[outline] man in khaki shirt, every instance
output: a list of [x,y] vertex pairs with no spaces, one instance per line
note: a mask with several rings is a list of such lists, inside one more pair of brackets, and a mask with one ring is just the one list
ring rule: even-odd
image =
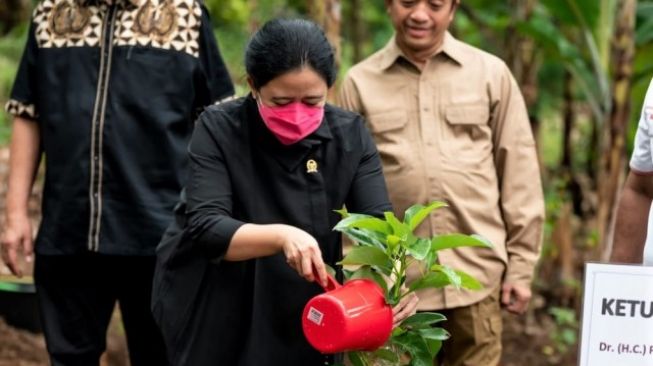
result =
[[[445,325],[453,335],[446,343],[439,357],[444,365],[495,365],[499,363],[501,351],[501,303],[511,312],[519,314],[525,311],[531,296],[530,289],[534,267],[540,254],[544,207],[536,150],[525,107],[519,88],[506,65],[498,58],[455,39],[447,31],[460,0],[386,0],[386,6],[395,28],[395,35],[384,48],[351,69],[344,82],[340,95],[342,106],[360,113],[366,117],[381,156],[392,203],[398,215],[413,204],[439,200],[447,201],[451,207],[436,211],[417,231],[422,236],[455,232],[480,234],[495,244],[493,249],[465,248],[443,251],[439,255],[440,263],[465,271],[480,280],[484,287],[481,291],[461,291],[450,288],[440,291],[430,290],[420,293],[420,310],[441,310],[449,319]],[[409,276],[416,276],[416,267]]]

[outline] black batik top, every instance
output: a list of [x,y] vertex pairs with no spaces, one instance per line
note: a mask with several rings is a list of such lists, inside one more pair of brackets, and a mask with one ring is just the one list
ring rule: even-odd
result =
[[46,167],[43,200],[42,220],[35,246],[36,253],[49,255],[72,254],[90,251],[114,255],[152,255],[163,233],[173,218],[173,208],[186,181],[188,161],[186,151],[195,119],[203,107],[234,95],[233,85],[219,52],[207,12],[199,0],[42,0],[35,8],[26,46],[7,108],[8,113],[34,120],[39,126]]
[[341,217],[333,211],[346,205],[349,211],[379,216],[391,209],[377,151],[360,116],[328,105],[321,126],[307,138],[293,145],[284,146],[267,130],[259,115],[255,101],[252,96],[210,108],[200,116],[190,146],[190,175],[187,187],[187,208],[183,202],[178,207],[178,220],[167,232],[158,250],[159,258],[153,293],[153,312],[162,329],[174,365],[285,366],[323,365],[333,359],[321,355],[306,342],[301,326],[301,313],[308,300],[323,290],[316,284],[307,282],[287,264],[283,253],[258,259],[236,262],[222,260],[234,233],[244,223],[266,224],[279,223],[293,225],[306,231],[318,239],[325,263],[334,266],[342,257],[341,235],[332,230]]

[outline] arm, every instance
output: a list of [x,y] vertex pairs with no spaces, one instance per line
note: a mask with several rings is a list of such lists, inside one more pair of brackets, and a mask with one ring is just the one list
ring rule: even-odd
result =
[[500,81],[500,99],[495,106],[492,116],[493,137],[495,161],[500,192],[500,203],[507,234],[505,243],[508,256],[508,264],[502,288],[502,302],[510,312],[521,313],[525,311],[531,298],[530,288],[534,269],[540,254],[544,217],[544,202],[541,184],[539,166],[535,145],[530,126],[525,104],[515,81],[505,65]]
[[2,256],[4,263],[8,266],[12,273],[20,277],[24,273],[18,265],[18,256],[21,251],[28,262],[32,259],[33,246],[32,239],[32,230],[28,210],[28,202],[40,159],[40,133],[38,123],[21,117],[15,117],[10,148],[8,187],[6,198],[6,224],[2,240]]
[[651,148],[651,133],[649,127],[650,122],[653,118],[653,80],[652,80],[645,97],[635,137],[634,146],[630,162],[631,170],[625,183],[621,197],[618,204],[614,240],[610,262],[642,263],[648,223],[649,211],[653,194],[653,156]]
[[273,255],[280,252],[285,254],[288,264],[309,281],[314,281],[313,268],[314,266],[322,283],[326,283],[326,270],[317,241],[312,236],[300,229],[287,225],[277,224],[259,225],[240,221],[232,217],[233,201],[230,174],[222,151],[211,131],[209,117],[206,112],[200,118],[192,137],[189,149],[190,161],[190,175],[187,187],[187,198],[188,202],[187,213],[189,234],[194,243],[200,247],[207,257],[235,261],[240,261]]
[[14,115],[10,152],[8,184],[6,199],[6,223],[1,242],[3,261],[15,275],[22,276],[22,269],[18,265],[18,256],[21,250],[27,261],[31,261],[33,248],[31,223],[28,214],[28,201],[40,159],[40,128],[37,122],[38,114],[35,105],[35,98],[38,87],[36,65],[39,50],[35,36],[35,24],[31,22],[27,43],[23,53],[11,94],[11,98],[6,107],[8,113]]
[[628,176],[618,205],[613,249],[610,260],[611,262],[630,263],[642,263],[644,246],[647,233],[647,229],[649,212],[653,198],[653,175],[649,174],[639,174],[631,171]]

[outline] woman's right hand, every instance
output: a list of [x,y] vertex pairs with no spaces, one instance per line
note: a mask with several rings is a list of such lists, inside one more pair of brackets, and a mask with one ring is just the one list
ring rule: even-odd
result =
[[[279,243],[285,255],[287,263],[303,277],[310,282],[317,280],[324,286],[327,284],[327,274],[325,265],[323,261],[321,251],[317,242],[313,236],[301,229],[288,225],[279,225]],[[314,273],[318,275],[318,279],[316,279]]]

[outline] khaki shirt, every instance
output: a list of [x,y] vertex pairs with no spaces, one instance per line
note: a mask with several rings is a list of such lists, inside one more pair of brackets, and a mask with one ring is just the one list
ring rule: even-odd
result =
[[[443,291],[430,290],[420,293],[420,310],[432,310],[470,305],[481,300],[497,289],[503,281],[530,286],[541,248],[544,206],[537,155],[524,101],[519,88],[506,65],[499,58],[456,40],[447,32],[441,50],[427,62],[422,73],[405,58],[393,39],[382,49],[351,69],[344,82],[340,94],[340,105],[365,115],[377,145],[384,167],[384,172],[395,213],[402,216],[405,210],[413,204],[441,200],[448,202],[451,207],[438,210],[418,228],[417,233],[422,236],[458,232],[468,234],[479,234],[492,242],[495,248],[464,248],[440,251],[439,256],[440,263],[466,272],[478,279],[485,287],[478,291],[457,290],[451,286]],[[409,269],[409,281],[419,273],[418,266]]]

